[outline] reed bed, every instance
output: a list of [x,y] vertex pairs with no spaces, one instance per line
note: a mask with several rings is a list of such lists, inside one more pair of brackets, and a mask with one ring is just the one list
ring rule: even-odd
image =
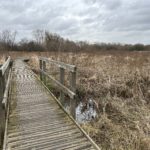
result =
[[[86,131],[96,142],[102,149],[107,150],[150,150],[150,52],[115,52],[107,53],[109,52],[89,53],[78,53],[44,52],[30,53],[22,52],[18,53],[16,52],[12,52],[8,54],[14,58],[22,56],[31,58],[30,64],[34,69],[38,67],[38,56],[44,56],[53,59],[76,65],[78,69],[77,87],[78,101],[82,101],[85,105],[86,110],[86,103],[89,98],[93,99],[95,103],[95,107],[97,111],[98,115],[96,118],[89,122],[81,125]],[[3,57],[0,57],[1,58],[3,61]]]

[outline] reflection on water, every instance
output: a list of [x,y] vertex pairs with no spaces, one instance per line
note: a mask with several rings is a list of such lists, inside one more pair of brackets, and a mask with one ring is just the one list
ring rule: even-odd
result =
[[[88,101],[85,109],[84,108],[85,107],[81,101],[78,106],[76,108],[76,121],[79,123],[84,123],[89,121],[95,118],[97,114],[94,106],[95,105],[93,100],[92,99],[88,99],[90,100]],[[84,111],[82,110],[84,109]]]
[[[91,99],[90,98],[85,106],[81,101],[76,108],[76,120],[77,122],[82,124],[83,123],[89,122],[90,121],[96,117],[97,115],[96,109],[96,105],[94,101]],[[64,107],[67,112],[69,113],[70,109],[70,105],[69,101],[65,101]]]

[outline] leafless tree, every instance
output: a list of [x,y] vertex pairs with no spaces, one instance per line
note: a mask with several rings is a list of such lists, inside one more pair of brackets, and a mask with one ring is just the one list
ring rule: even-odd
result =
[[38,44],[39,44],[43,45],[45,37],[45,31],[43,30],[38,29],[33,31],[33,36]]
[[0,42],[1,50],[8,50],[12,49],[15,44],[15,41],[17,33],[16,31],[4,30],[2,32],[1,30],[0,37]]

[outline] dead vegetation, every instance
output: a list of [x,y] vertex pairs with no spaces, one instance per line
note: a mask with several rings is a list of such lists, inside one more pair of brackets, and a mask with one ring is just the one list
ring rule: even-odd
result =
[[94,99],[97,105],[98,117],[94,120],[89,123],[83,124],[82,126],[88,133],[97,143],[102,149],[117,150],[150,150],[150,53],[146,52],[110,53],[93,53],[55,53],[53,52],[49,53],[43,52],[45,53],[16,53],[14,52],[9,54],[13,57],[24,56],[31,56],[31,64],[34,68],[38,68],[38,60],[37,56],[40,55],[48,57],[68,63],[77,65],[78,69],[78,73],[77,92],[80,100],[86,102],[90,98]]
[[149,68],[150,61],[149,56],[142,54],[133,54],[135,55],[123,56],[98,56],[94,56],[95,58],[87,58],[89,62],[95,61],[91,65],[87,63],[87,66],[89,66],[89,69],[81,70],[82,77],[79,78],[79,84],[84,90],[84,94],[86,98],[91,97],[98,103],[98,107],[99,115],[96,120],[88,124],[83,125],[83,127],[96,141],[103,149],[128,150],[128,149],[133,150],[137,149],[146,150],[150,149],[150,143],[149,145],[150,137],[150,102],[150,66]]
[[0,65],[4,63],[5,59],[5,57],[4,56],[0,56]]

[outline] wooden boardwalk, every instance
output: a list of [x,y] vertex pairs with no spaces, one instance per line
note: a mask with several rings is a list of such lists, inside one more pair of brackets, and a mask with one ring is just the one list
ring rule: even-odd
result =
[[19,60],[15,60],[13,65],[12,72],[11,94],[9,107],[7,116],[7,120],[5,134],[4,145],[3,150],[63,150],[69,150],[78,149],[82,150],[83,149],[87,150],[98,149],[94,145],[92,141],[81,131],[75,123],[60,107],[54,98],[50,94],[30,69],[23,61]]

